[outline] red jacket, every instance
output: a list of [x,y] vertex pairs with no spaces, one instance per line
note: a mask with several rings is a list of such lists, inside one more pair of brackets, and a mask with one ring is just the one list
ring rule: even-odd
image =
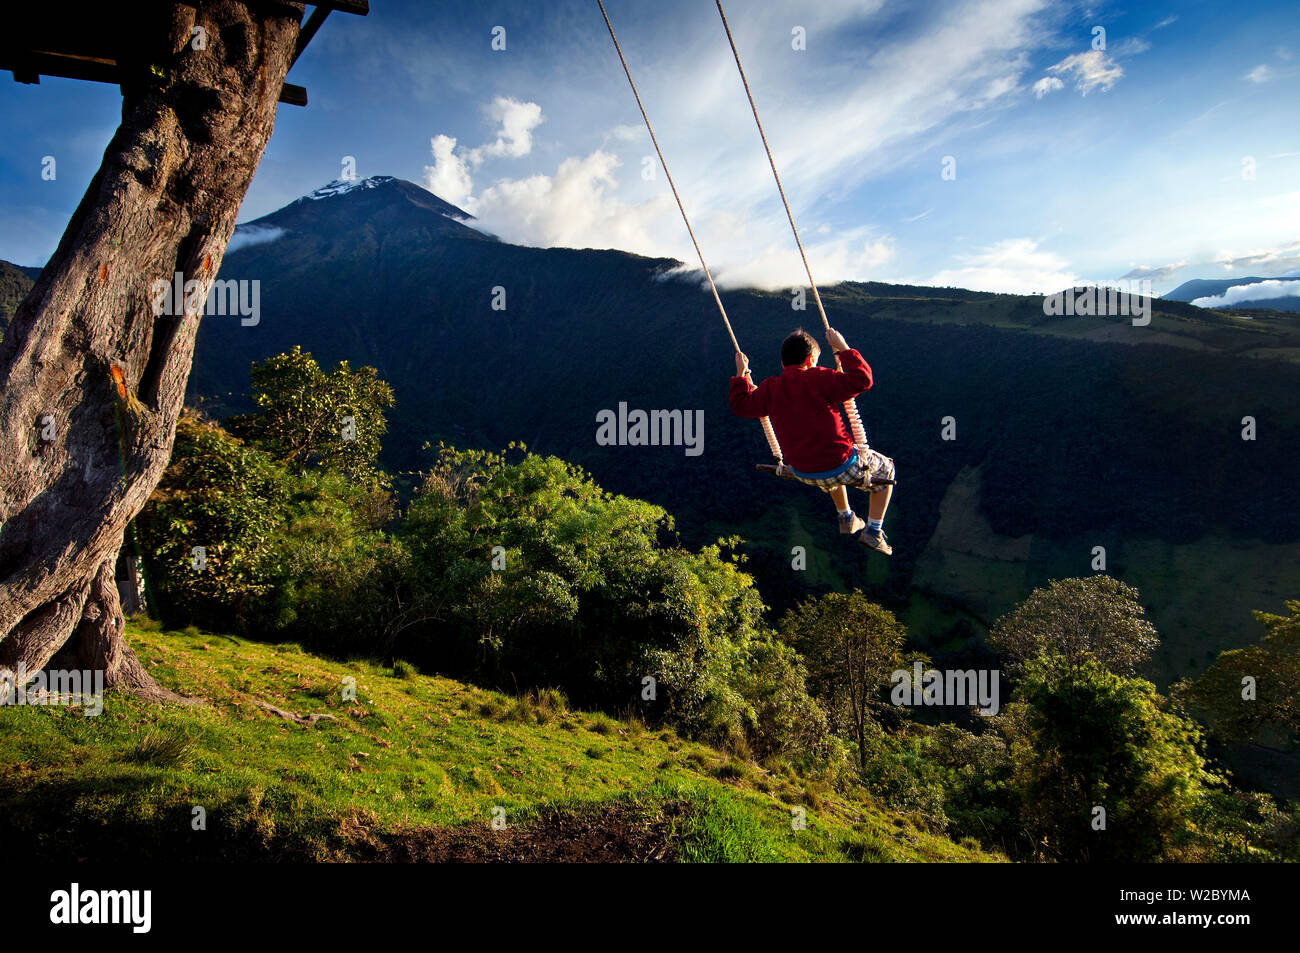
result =
[[839,409],[843,402],[870,388],[873,382],[871,370],[857,350],[847,349],[839,353],[842,371],[814,366],[805,370],[798,366],[785,366],[780,375],[766,378],[755,389],[745,378],[732,376],[728,393],[730,405],[736,415],[747,418],[769,417],[788,465],[802,473],[819,473],[837,468],[845,461],[853,447],[853,440]]

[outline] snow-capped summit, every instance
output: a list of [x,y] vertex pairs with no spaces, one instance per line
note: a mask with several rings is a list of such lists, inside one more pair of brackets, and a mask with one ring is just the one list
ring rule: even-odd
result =
[[394,181],[394,176],[379,175],[361,179],[336,179],[306,195],[303,199],[318,200],[343,195],[359,189],[371,189]]
[[228,253],[259,255],[258,248],[268,248],[280,242],[315,241],[319,247],[336,240],[346,243],[364,240],[376,227],[388,236],[409,228],[419,231],[419,241],[427,242],[438,236],[497,241],[492,237],[472,227],[473,217],[465,211],[445,202],[421,186],[391,175],[377,175],[364,179],[336,180],[294,200],[280,209],[251,221],[238,224],[228,247]]

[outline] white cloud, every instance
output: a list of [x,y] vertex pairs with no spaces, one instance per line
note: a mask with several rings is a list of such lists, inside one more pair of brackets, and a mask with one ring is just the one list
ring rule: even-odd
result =
[[1057,254],[1039,249],[1035,241],[1026,237],[1003,240],[961,258],[962,267],[940,271],[931,277],[927,283],[936,286],[952,286],[985,291],[1026,294],[1051,293],[1073,286],[1081,279],[1068,268],[1066,260]]
[[[859,230],[853,234],[812,245],[804,243],[810,266],[820,288],[848,278],[865,279],[893,259],[895,251],[889,238],[866,237]],[[807,286],[807,276],[792,239],[772,243],[744,262],[722,266],[715,270],[715,279],[721,288],[754,287],[773,290]]]
[[475,215],[471,170],[490,158],[520,158],[531,153],[533,144],[533,130],[545,120],[540,106],[532,102],[523,102],[507,97],[496,97],[487,109],[487,114],[500,125],[495,140],[457,154],[457,139],[441,134],[434,136],[430,142],[434,163],[424,168],[423,186],[440,198]]
[[606,133],[606,138],[619,142],[632,142],[649,139],[644,125],[627,123],[628,124],[617,124]]
[[1247,73],[1243,78],[1252,82],[1259,84],[1269,81],[1272,77],[1272,71],[1267,64],[1260,64]]
[[1149,51],[1153,44],[1141,37],[1127,37],[1114,47],[1112,53],[1116,57],[1134,56]]
[[455,138],[440,134],[433,137],[430,141],[434,164],[424,167],[423,186],[440,198],[473,214],[472,187],[472,178],[464,160],[455,154],[457,142]]
[[1300,280],[1289,281],[1267,280],[1259,283],[1230,286],[1223,295],[1203,297],[1194,300],[1190,303],[1200,307],[1228,307],[1243,301],[1255,301],[1300,296]]
[[1056,77],[1044,77],[1033,84],[1032,89],[1037,99],[1041,99],[1049,93],[1064,87],[1063,81]]
[[584,157],[563,159],[553,176],[538,174],[522,179],[501,179],[482,191],[474,200],[475,212],[483,227],[516,244],[546,247],[611,247],[671,257],[677,243],[664,241],[659,226],[674,209],[671,197],[665,193],[635,205],[617,198],[614,172],[621,164],[615,155],[599,149]]
[[1089,50],[1084,52],[1070,55],[1058,63],[1048,68],[1048,72],[1072,78],[1076,87],[1084,96],[1095,90],[1108,91],[1124,74],[1123,68],[1114,62],[1103,50]]
[[1214,263],[1221,266],[1226,271],[1236,271],[1257,272],[1268,271],[1277,272],[1293,268],[1300,263],[1300,242],[1292,242],[1286,245],[1274,248],[1245,251],[1223,250],[1215,256]]
[[285,229],[272,226],[238,226],[234,232],[226,248],[226,253],[228,254],[249,246],[276,241],[286,233]]
[[1147,278],[1156,281],[1163,281],[1188,266],[1188,262],[1184,261],[1158,266],[1132,266],[1130,271],[1120,276],[1119,280],[1129,280]]
[[531,152],[533,142],[532,131],[545,120],[540,106],[532,102],[522,102],[506,97],[497,97],[488,109],[489,116],[501,124],[496,140],[472,150],[466,156],[468,163],[476,166],[488,158],[517,158],[527,155]]

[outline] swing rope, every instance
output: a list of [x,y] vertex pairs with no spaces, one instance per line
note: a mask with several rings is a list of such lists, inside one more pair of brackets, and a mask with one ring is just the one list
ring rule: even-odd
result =
[[[598,0],[599,7],[634,96],[689,235],[734,349],[738,355],[741,351],[710,271],[704,258],[680,196],[670,173],[638,91],[602,0]],[[764,434],[772,454],[780,464],[783,459],[782,452],[769,419],[763,416],[760,420]]]
[[[830,326],[803,246],[772,155],[735,43],[720,0],[715,0],[716,5],[734,57],[737,68],[759,132],[780,197],[793,232],[795,241],[808,278],[816,305],[825,329],[829,330]],[[864,449],[869,447],[855,398],[851,398],[842,404],[851,427],[855,445]],[[837,369],[841,369],[840,359],[837,352],[835,358]]]

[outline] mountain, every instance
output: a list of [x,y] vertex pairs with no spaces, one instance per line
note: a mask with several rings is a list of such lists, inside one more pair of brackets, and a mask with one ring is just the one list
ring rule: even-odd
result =
[[[1300,432],[1300,329],[1279,311],[1245,322],[1232,314],[1157,298],[1149,326],[1134,326],[1128,317],[1049,316],[1040,297],[853,281],[822,289],[830,320],[871,362],[877,383],[859,402],[871,442],[898,462],[899,484],[887,526],[896,553],[891,560],[869,558],[839,538],[828,503],[815,491],[754,471],[769,455],[757,424],[732,417],[725,399],[733,352],[710,295],[678,262],[611,250],[521,247],[483,233],[469,215],[408,181],[380,177],[330,185],[237,229],[219,278],[259,283],[257,323],[212,313],[201,322],[189,395],[217,416],[246,409],[249,363],[300,345],[323,363],[372,364],[396,391],[383,460],[395,472],[429,465],[423,442],[498,448],[514,440],[581,464],[606,489],[656,502],[674,515],[681,540],[692,547],[735,533],[768,604],[779,610],[825,588],[861,588],[898,611],[939,666],[967,667],[982,654],[981,634],[993,619],[1049,579],[1090,573],[1102,547],[1107,571],[1137,586],[1164,640],[1152,673],[1160,683],[1198,672],[1223,649],[1252,643],[1260,634],[1250,610],[1284,611],[1283,600],[1300,596],[1300,505],[1290,475]],[[778,343],[793,325],[818,326],[817,313],[793,311],[789,295],[744,289],[722,293],[726,308],[757,377],[778,371]],[[596,439],[598,413],[619,408],[703,413],[702,453],[683,446],[601,446]],[[1256,419],[1257,440],[1241,439],[1245,416]],[[805,547],[807,569],[792,569],[794,546]],[[947,417],[955,418],[956,440],[942,438]]]
[[[1163,296],[1163,300],[1192,302],[1208,298],[1222,298],[1232,288],[1249,288],[1260,285],[1258,296],[1247,291],[1237,292],[1225,306],[1235,309],[1270,309],[1282,311],[1300,311],[1300,284],[1296,280],[1300,275],[1298,271],[1271,278],[1265,278],[1252,276],[1229,279],[1195,279],[1187,281]],[[1279,295],[1278,291],[1289,290],[1289,294]]]
[[[384,459],[396,471],[427,466],[424,440],[500,448],[514,439],[581,464],[607,489],[651,500],[674,514],[682,541],[694,546],[737,532],[766,599],[779,609],[824,588],[861,587],[900,610],[938,659],[970,656],[987,622],[1050,578],[1091,573],[1096,546],[1105,547],[1106,570],[1138,586],[1165,639],[1156,674],[1161,682],[1197,672],[1223,648],[1258,638],[1250,609],[1280,610],[1300,588],[1300,506],[1286,477],[1300,434],[1300,334],[1289,320],[1242,321],[1228,314],[1157,299],[1150,326],[1134,327],[1129,318],[1049,316],[1037,297],[851,282],[822,290],[832,321],[872,363],[878,384],[859,401],[873,444],[897,459],[900,483],[888,524],[896,555],[887,563],[845,548],[821,495],[753,471],[768,455],[757,424],[732,417],[725,400],[733,353],[711,298],[676,262],[609,250],[520,247],[476,230],[473,219],[411,183],[385,177],[345,188],[337,182],[238,230],[258,238],[227,253],[220,278],[260,282],[261,315],[255,327],[213,314],[202,322],[190,390],[216,414],[243,409],[249,363],[301,344],[321,361],[374,365],[397,392]],[[778,342],[796,323],[816,328],[816,313],[792,312],[790,296],[747,289],[722,294],[733,325],[759,376],[778,371]],[[703,411],[703,452],[691,456],[683,446],[601,446],[596,443],[597,413],[627,409]],[[1243,416],[1256,416],[1262,436],[1247,443],[1240,436]],[[791,570],[791,548],[805,546],[808,570]],[[941,420],[955,417],[957,440],[942,440]]]

